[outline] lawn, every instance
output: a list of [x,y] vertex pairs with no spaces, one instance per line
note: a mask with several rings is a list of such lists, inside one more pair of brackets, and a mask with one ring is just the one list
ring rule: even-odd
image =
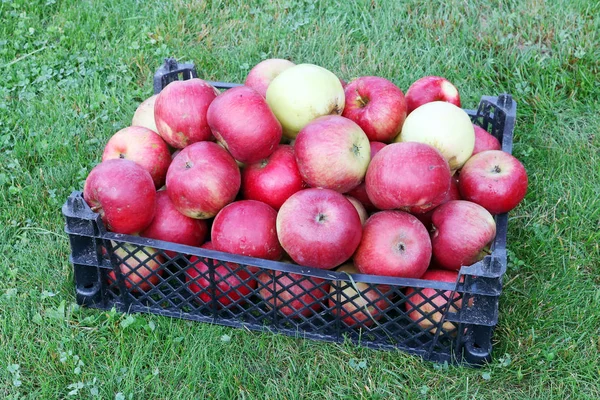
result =
[[[600,4],[596,1],[380,1],[143,1],[123,0],[85,1],[4,1],[0,2],[0,298],[0,398],[90,398],[125,399],[260,398],[286,399],[313,398],[539,399],[600,398],[600,101]],[[363,75],[385,76],[404,90],[423,75],[444,75],[460,89],[464,108],[476,108],[481,95],[511,93],[519,104],[514,153],[527,167],[531,184],[525,201],[509,215],[509,263],[500,304],[500,319],[494,335],[494,362],[479,369],[433,364],[399,352],[376,351],[349,345],[328,344],[149,315],[128,316],[76,307],[68,244],[60,208],[72,190],[81,190],[87,173],[98,163],[105,143],[113,133],[129,124],[136,106],[152,93],[152,74],[166,56],[195,62],[202,79],[242,82],[249,69],[264,58],[277,57],[322,65],[346,79]]]

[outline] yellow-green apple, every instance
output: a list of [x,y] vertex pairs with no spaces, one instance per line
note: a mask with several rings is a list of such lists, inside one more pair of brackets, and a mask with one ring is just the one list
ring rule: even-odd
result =
[[113,159],[102,162],[92,169],[85,181],[83,193],[84,199],[93,211],[99,213],[106,228],[114,233],[131,234],[138,233],[147,227],[154,219],[156,204],[156,190],[151,176],[144,168],[132,161],[124,159]]
[[432,251],[430,236],[425,227],[415,216],[402,211],[382,211],[371,215],[365,224],[362,239],[354,256],[354,263],[361,273],[396,277],[417,278],[421,277],[427,269],[431,259]]
[[[364,180],[358,186],[347,193],[348,195],[353,197],[363,204],[367,211],[375,211],[376,209],[371,202],[368,197]],[[377,153],[387,144],[375,141],[370,141],[370,155],[371,161]]]
[[[175,208],[166,191],[157,191],[156,198],[156,210],[154,218],[151,224],[139,234],[144,237],[197,247],[201,245],[205,240],[208,233],[208,226],[205,220],[193,219],[182,214]],[[164,251],[170,257],[174,257],[177,253],[170,251]]]
[[285,201],[293,194],[303,189],[305,185],[299,172],[294,153],[294,148],[289,145],[279,145],[277,149],[267,158],[252,164],[247,165],[241,170],[242,187],[241,189],[244,199],[257,200],[265,203],[278,210]]
[[207,121],[217,141],[227,149],[235,159],[243,163],[253,163],[269,156],[277,147],[281,139],[282,133],[281,125],[267,104],[263,96],[253,89],[246,86],[240,86],[228,90],[217,97],[210,105],[207,112]]
[[[356,281],[332,281],[330,291],[329,305],[332,315],[338,317],[348,326],[355,328],[366,327],[370,326],[381,317],[390,306],[390,301],[387,294],[391,288],[387,285],[377,285]],[[344,272],[351,275],[359,273],[358,269],[351,263],[347,263],[338,268],[335,272]],[[340,293],[339,304],[338,303],[337,293]]]
[[358,214],[361,221],[361,223],[364,227],[364,225],[369,216],[363,204],[355,198],[347,195],[345,197],[350,201],[355,208]]
[[360,219],[353,205],[340,193],[327,189],[308,188],[300,191],[289,197],[279,210],[276,223],[278,238],[283,248],[294,261],[301,265],[325,269],[331,269],[347,261],[355,251],[361,239],[362,233],[362,227]]
[[[244,267],[236,263],[214,260],[202,259],[194,256],[190,258],[190,264],[186,269],[186,280],[189,290],[193,293],[197,295],[197,299],[202,303],[208,304],[212,301],[211,282],[214,282],[214,296],[217,302],[220,307],[227,307],[234,303],[240,304],[256,287],[256,281]],[[209,250],[215,250],[211,242],[207,242],[199,247]],[[212,276],[210,272],[209,263],[214,263],[214,272]]]
[[445,269],[458,270],[463,266],[469,266],[482,259],[489,252],[489,248],[496,235],[496,226],[493,216],[484,208],[475,203],[463,200],[454,200],[445,203],[436,208],[432,216],[432,226],[431,237],[433,257],[437,265]]
[[[120,247],[114,249],[114,253],[120,272],[123,276],[123,278],[126,288],[134,292],[145,292],[158,283],[162,272],[162,263],[164,263],[164,258],[156,249],[149,247],[143,247],[127,243],[123,243]],[[109,271],[108,276],[109,285],[117,282],[115,271]],[[115,241],[112,246],[115,246]]]
[[198,78],[194,78],[183,81],[175,81],[166,86],[159,94],[155,102],[154,113],[155,120],[159,134],[168,144],[175,148],[181,149],[195,142],[210,140],[212,135],[206,116],[209,105],[217,96],[216,90],[210,83]]
[[153,95],[142,102],[137,108],[132,119],[131,126],[141,126],[149,129],[158,134],[158,129],[155,122],[154,113],[154,108],[157,96],[159,95]]
[[492,214],[498,214],[508,212],[514,208],[522,201],[526,194],[528,185],[528,176],[523,164],[515,157],[501,150],[488,150],[477,154],[470,158],[460,171],[459,186],[461,195],[464,199],[481,205]]
[[453,104],[441,101],[435,101],[420,106],[408,115],[403,125],[401,133],[394,141],[399,142],[417,142],[429,144],[437,148],[444,156],[448,162],[452,171],[459,170],[472,154],[475,142],[475,132],[469,116],[465,111]]
[[475,142],[474,149],[472,155],[474,155],[486,150],[501,150],[501,145],[498,139],[479,126],[474,124],[475,138]]
[[270,206],[262,202],[254,200],[240,200],[227,205],[216,215],[211,228],[211,239],[215,250],[241,255],[272,260],[279,260],[282,256],[282,249],[277,237],[276,224],[277,212]]
[[284,135],[289,139],[294,139],[302,128],[311,121],[320,116],[332,114],[340,115],[344,109],[345,97],[343,88],[337,76],[328,70],[319,66],[311,64],[301,64],[286,69],[273,79],[267,90],[266,98],[267,102],[282,126]]
[[260,62],[253,67],[248,74],[245,81],[245,86],[251,87],[258,92],[261,96],[266,97],[267,89],[273,79],[286,69],[287,69],[296,65],[292,62],[284,59],[273,58],[271,59],[267,59]]
[[330,189],[343,193],[347,192],[359,185],[363,180],[370,161],[370,148],[369,141],[366,135],[356,123],[341,116],[331,115],[317,118],[309,123],[299,132],[294,145],[296,159],[300,173],[303,179],[309,186]]
[[414,110],[422,105],[430,102],[439,101],[448,102],[457,106],[460,107],[461,105],[459,93],[455,86],[445,78],[437,76],[425,76],[414,82],[409,88],[406,93],[407,110],[409,114]]
[[[405,307],[409,317],[419,325],[423,330],[429,330],[432,334],[436,334],[436,327],[440,324],[447,307],[449,312],[458,312],[462,304],[462,300],[459,293],[455,293],[453,298],[451,290],[444,290],[425,287],[420,289],[410,288],[406,290],[407,301],[405,303]],[[425,280],[441,282],[456,283],[458,276],[458,272],[454,271],[430,269],[420,278]],[[439,334],[452,334],[456,327],[455,323],[446,320],[441,326],[442,330]]]
[[319,312],[323,306],[323,299],[328,293],[330,289],[329,283],[323,279],[292,273],[272,270],[267,272],[266,270],[257,277],[261,287],[258,293],[269,307],[288,317],[298,317],[302,316],[307,317]]
[[430,145],[416,142],[393,143],[380,150],[370,163],[365,179],[367,194],[373,205],[381,210],[400,209],[414,213],[421,213],[426,212],[440,204],[444,199],[450,187],[450,181],[451,173],[448,164],[440,152]]
[[119,158],[134,161],[150,173],[156,189],[161,188],[164,184],[167,171],[171,161],[171,155],[168,146],[158,134],[147,128],[139,126],[131,126],[120,130],[113,135],[106,144],[102,157],[102,161]]
[[167,192],[172,202],[179,212],[189,217],[199,219],[207,219],[213,217],[225,206],[233,201],[237,196],[241,183],[241,177],[239,169],[235,161],[229,153],[216,143],[203,141],[192,144],[183,149],[173,160],[168,170],[166,180]]
[[407,114],[406,101],[403,93],[395,84],[384,78],[373,76],[366,76],[355,79],[345,86],[345,106],[342,115],[356,122],[363,130],[370,141],[391,142],[400,132]]

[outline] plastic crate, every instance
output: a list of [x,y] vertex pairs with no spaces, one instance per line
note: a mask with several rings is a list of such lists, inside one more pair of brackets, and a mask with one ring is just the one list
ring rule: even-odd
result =
[[[506,269],[507,214],[496,215],[497,232],[490,254],[474,265],[461,268],[457,283],[356,274],[355,275],[242,256],[107,231],[97,213],[92,212],[83,199],[81,192],[72,192],[62,209],[70,242],[77,304],[105,310],[115,308],[121,312],[154,314],[331,342],[349,341],[372,348],[405,351],[431,361],[478,365],[490,360],[492,349],[492,334],[498,318],[498,302],[502,287],[502,277]],[[477,110],[467,110],[473,121],[500,139],[504,151],[511,153],[516,105],[509,94],[482,97]],[[162,88],[175,79],[197,77],[194,65],[187,64],[183,67],[172,60],[168,60],[155,77],[155,88],[159,82]],[[344,313],[345,305],[357,304],[366,300],[371,312]],[[342,290],[344,284],[355,285],[366,284],[361,296],[350,296]],[[220,287],[217,280],[235,274],[240,277],[233,287]],[[434,294],[418,299],[424,288],[434,288]],[[428,313],[414,307],[426,302],[432,307]],[[237,85],[213,81],[216,88],[229,88]],[[408,309],[419,312],[417,321],[410,318]],[[297,292],[289,299],[284,298],[288,288]],[[436,296],[448,300],[439,305],[433,301]],[[132,269],[123,274],[122,265]],[[291,277],[292,283],[283,279]],[[204,287],[198,292],[200,282]]]

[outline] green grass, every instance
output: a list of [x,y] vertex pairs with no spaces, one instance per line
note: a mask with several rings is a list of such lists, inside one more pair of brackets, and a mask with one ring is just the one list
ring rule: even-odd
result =
[[[0,301],[0,397],[5,398],[236,398],[358,398],[511,399],[600,398],[600,114],[600,3],[593,1],[370,1],[268,1],[17,1],[0,1]],[[480,369],[435,365],[404,354],[310,341],[146,315],[128,316],[75,307],[68,242],[59,208],[72,190],[81,190],[86,175],[98,161],[105,142],[117,130],[128,125],[137,105],[152,92],[152,73],[166,56],[195,62],[202,78],[242,82],[250,67],[266,57],[280,57],[322,65],[346,79],[370,73],[389,78],[405,91],[413,80],[427,74],[445,75],[459,87],[465,108],[475,108],[481,95],[511,92],[519,104],[514,151],[529,171],[530,187],[525,201],[511,213],[509,233],[510,259],[500,306],[500,320],[494,336],[494,361]],[[356,361],[366,361],[365,368],[356,368]]]

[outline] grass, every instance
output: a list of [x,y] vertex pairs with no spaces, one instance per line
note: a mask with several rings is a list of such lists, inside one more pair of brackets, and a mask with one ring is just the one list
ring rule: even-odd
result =
[[[594,1],[432,1],[274,1],[27,1],[0,1],[0,218],[0,398],[15,398],[348,398],[509,399],[600,398],[600,312],[600,102],[600,5]],[[81,190],[86,175],[99,160],[104,144],[115,131],[128,125],[137,105],[152,93],[152,73],[167,55],[194,62],[205,79],[241,82],[251,67],[264,58],[275,57],[319,64],[347,79],[370,74],[387,77],[405,91],[412,81],[426,74],[445,75],[459,87],[465,108],[474,108],[482,94],[512,93],[519,104],[514,153],[527,167],[531,184],[525,201],[511,213],[509,233],[510,261],[500,305],[500,320],[494,336],[494,361],[480,369],[436,365],[399,352],[382,352],[346,345],[327,344],[147,315],[128,316],[76,307],[68,247],[60,207],[72,190]]]

